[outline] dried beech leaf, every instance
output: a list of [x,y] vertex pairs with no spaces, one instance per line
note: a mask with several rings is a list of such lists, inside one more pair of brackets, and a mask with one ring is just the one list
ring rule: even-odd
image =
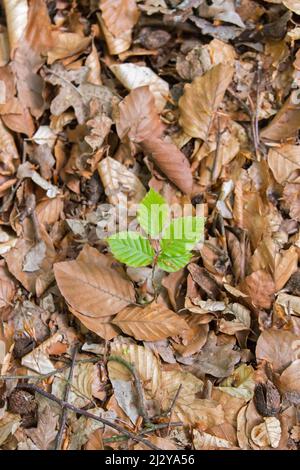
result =
[[196,398],[196,394],[202,390],[203,386],[203,382],[190,373],[173,370],[175,371],[164,371],[162,374],[161,393],[163,398],[162,401],[162,408],[166,411],[170,406],[181,384],[182,385],[173,410],[175,415],[186,424],[193,424],[198,423],[204,429],[220,424],[224,421],[224,412],[222,406],[211,400],[202,399]]
[[216,112],[221,103],[227,88],[231,82],[234,70],[232,66],[224,64],[218,64],[202,76],[195,78],[192,84],[186,84],[184,90],[184,94],[179,100],[180,118],[179,122],[185,132],[192,137],[196,137],[206,141],[208,137],[213,121]]
[[172,143],[158,139],[143,140],[142,147],[145,153],[149,154],[158,167],[183,193],[190,194],[192,189],[193,180],[190,165],[184,154]]
[[300,393],[300,359],[298,359],[294,361],[293,360],[292,364],[287,367],[283,372],[280,377],[280,388],[284,391],[292,392],[296,392]]
[[51,450],[53,449],[52,445],[56,437],[57,433],[56,427],[57,425],[59,416],[51,410],[50,404],[47,404],[42,410],[38,412],[38,423],[37,428],[26,430],[26,433],[35,444],[39,450]]
[[196,430],[193,430],[193,443],[196,450],[206,450],[225,449],[223,448],[229,449],[234,447],[233,444],[229,441],[225,439],[219,438],[218,437],[208,433]]
[[287,144],[280,147],[276,147],[269,150],[268,157],[268,163],[277,182],[282,184],[287,182],[292,183],[300,183],[300,178],[298,173],[300,166],[300,147],[296,145]]
[[300,110],[299,105],[293,103],[291,96],[290,96],[279,111],[277,113],[271,122],[271,123],[260,132],[260,136],[264,139],[274,141],[282,141],[287,139],[296,135],[300,124]]
[[137,177],[123,165],[110,157],[108,157],[100,161],[98,168],[99,174],[104,186],[106,194],[110,203],[117,206],[125,204],[128,196],[128,204],[129,208],[133,204],[138,203],[142,200],[146,193],[146,189]]
[[280,422],[277,418],[273,417],[267,417],[264,422],[254,427],[251,432],[251,438],[254,443],[260,447],[266,447],[270,446],[273,448],[277,448],[279,444],[281,436],[281,426]]
[[246,277],[243,286],[243,291],[249,295],[254,305],[260,308],[270,308],[273,300],[276,289],[275,284],[270,274],[263,270],[259,270],[254,272],[250,275]]
[[139,11],[136,4],[135,0],[100,0],[100,8],[102,12],[102,17],[108,30],[116,37],[123,33],[125,31],[131,30],[138,20],[139,16]]
[[6,17],[7,22],[9,39],[11,51],[13,51],[16,46],[23,35],[27,25],[28,5],[28,0],[4,0],[4,6]]
[[135,295],[133,285],[123,277],[116,271],[108,267],[101,266],[95,258],[88,263],[78,260],[56,263],[54,266],[55,277],[59,288],[67,302],[76,310],[83,315],[92,318],[99,318],[114,314],[118,312],[127,305],[135,301]]
[[257,359],[269,361],[275,371],[281,371],[287,367],[293,360],[297,359],[297,353],[299,353],[299,343],[300,337],[288,331],[280,330],[267,330],[262,332],[257,341],[256,352]]
[[149,86],[150,91],[154,95],[156,108],[158,112],[162,111],[165,105],[169,92],[169,87],[168,83],[155,74],[150,68],[130,63],[119,64],[111,65],[111,70],[118,79],[127,89],[132,90],[139,87],[145,86]]
[[149,91],[149,87],[143,86],[132,90],[129,94],[119,105],[120,114],[117,123],[117,131],[121,140],[127,137],[133,142],[138,143],[150,138],[157,138],[161,137],[164,128],[161,122],[158,114],[155,108],[154,95]]
[[[147,399],[153,399],[159,391],[161,382],[161,370],[157,359],[150,349],[134,344],[128,344],[115,340],[111,345],[111,354],[121,357],[134,366],[142,382],[145,394]],[[132,380],[132,376],[128,369],[123,365],[113,360],[108,362],[108,369],[110,380],[117,380],[130,381]]]
[[174,336],[189,328],[186,322],[179,316],[172,311],[160,304],[154,302],[143,308],[137,307],[128,307],[118,313],[112,323],[115,324],[126,334],[133,337],[138,340],[153,341],[157,341],[172,336]]

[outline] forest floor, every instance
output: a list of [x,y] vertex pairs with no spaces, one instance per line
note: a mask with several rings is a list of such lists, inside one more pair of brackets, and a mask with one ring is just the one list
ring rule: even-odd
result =
[[[4,0],[0,9],[0,255],[0,448],[4,450],[209,449],[297,450],[300,446],[300,267],[300,150],[298,132],[300,125],[300,1],[196,0]],[[204,217],[204,228],[192,245],[189,236],[160,251],[157,240],[148,240],[163,229],[160,217],[147,222],[134,211],[145,198],[167,202],[173,218],[187,208],[191,217]],[[139,234],[138,241],[127,240],[121,247],[107,238],[125,228]]]

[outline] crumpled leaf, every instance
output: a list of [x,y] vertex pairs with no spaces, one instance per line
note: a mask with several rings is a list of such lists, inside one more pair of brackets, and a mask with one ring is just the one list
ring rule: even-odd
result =
[[164,128],[161,122],[155,107],[154,97],[148,86],[142,86],[133,89],[119,105],[120,114],[116,124],[118,134],[121,140],[127,137],[134,143],[138,143],[150,138],[157,138],[161,137]]
[[218,437],[208,433],[201,431],[195,429],[194,431],[193,429],[193,443],[196,450],[206,450],[225,449],[223,448],[229,449],[234,447],[232,443],[229,441],[225,439],[219,438]]
[[[72,424],[72,431],[71,438],[68,450],[81,450],[82,446],[87,442],[91,434],[95,431],[104,427],[103,424],[90,418],[86,418],[85,416],[81,416],[80,418],[73,421]],[[99,407],[89,409],[90,413],[108,420],[115,421],[116,415],[114,411],[105,411]]]
[[229,305],[225,311],[223,311],[224,314],[227,313],[234,315],[234,319],[230,321],[223,318],[221,319],[219,327],[222,332],[226,334],[232,335],[239,331],[249,330],[251,325],[251,313],[249,309],[238,303],[229,304]]
[[134,25],[136,24],[139,17],[139,11],[136,5],[135,0],[100,0],[100,8],[102,12],[102,16],[106,26],[113,35],[117,36],[123,33],[124,31],[131,30]]
[[279,372],[286,368],[293,360],[297,359],[297,353],[299,353],[299,341],[300,337],[289,331],[279,330],[264,330],[258,338],[256,349],[256,357],[260,360],[265,360],[272,364],[273,370]]
[[180,117],[179,122],[185,132],[192,137],[196,137],[206,141],[212,126],[214,118],[224,96],[226,90],[231,82],[234,70],[231,65],[218,64],[203,75],[195,78],[191,84],[185,84],[184,93],[179,102]]
[[18,415],[7,412],[6,411],[3,417],[1,417],[0,424],[0,445],[2,445],[6,440],[9,436],[11,434],[13,435],[21,425],[21,417]]
[[133,204],[138,203],[142,200],[146,193],[146,189],[134,173],[130,171],[123,165],[110,157],[107,157],[99,162],[98,168],[99,174],[104,186],[106,194],[110,203],[117,206],[117,205],[124,206],[127,201],[129,207]]
[[18,162],[19,158],[18,152],[13,138],[10,132],[6,128],[3,124],[1,117],[0,119],[0,171],[2,175],[10,175],[15,173],[15,166]]
[[300,393],[300,359],[297,359],[291,363],[283,372],[280,377],[280,386],[281,390]]
[[251,432],[251,438],[254,443],[260,447],[265,447],[270,446],[273,448],[277,448],[279,444],[281,436],[281,426],[280,422],[277,418],[273,417],[264,418],[264,422],[254,427]]
[[228,394],[235,397],[242,398],[247,401],[251,400],[253,397],[255,385],[254,375],[254,371],[253,367],[243,364],[236,368],[231,376],[223,380],[218,388]]
[[153,341],[157,341],[183,332],[184,330],[189,328],[186,322],[181,317],[162,305],[153,302],[144,308],[136,307],[128,307],[119,312],[112,322],[115,324],[126,334],[133,337],[138,340]]
[[202,390],[203,386],[203,382],[191,374],[186,372],[179,371],[173,370],[175,371],[164,371],[162,374],[161,393],[163,398],[162,401],[162,407],[164,411],[168,410],[179,388],[180,384],[182,385],[173,410],[175,415],[186,424],[193,424],[198,423],[202,429],[206,429],[215,425],[221,424],[224,420],[224,412],[222,406],[211,400],[196,398],[196,394]]
[[291,95],[285,102],[282,107],[277,113],[273,119],[260,133],[261,138],[267,140],[280,142],[285,140],[296,135],[296,133],[299,127],[300,119],[300,110],[298,105],[293,103]]
[[298,173],[300,166],[300,159],[299,146],[290,144],[286,144],[279,147],[275,147],[270,149],[268,155],[268,163],[277,182],[282,184],[287,182],[292,183],[300,183],[300,178]]
[[209,374],[215,377],[226,377],[232,374],[235,365],[240,359],[240,353],[236,351],[232,350],[232,344],[216,345],[217,337],[211,332],[205,345],[199,354],[195,363],[192,367],[199,372]]
[[37,428],[30,429],[26,430],[26,433],[30,438],[39,450],[50,450],[53,448],[52,445],[54,441],[57,434],[56,426],[57,426],[59,416],[55,413],[54,413],[49,404],[47,404],[43,409],[38,411],[38,423]]
[[239,14],[235,10],[235,4],[234,0],[212,0],[209,4],[205,2],[201,3],[199,7],[199,16],[206,18],[212,18],[215,20],[220,20],[225,22],[234,24],[242,28],[245,28],[245,25],[242,20]]
[[161,112],[165,105],[169,92],[169,87],[168,83],[155,74],[150,68],[130,63],[125,63],[121,64],[113,64],[110,68],[114,74],[118,79],[127,89],[132,90],[139,87],[145,86],[149,86],[149,89],[154,96],[156,108],[158,112]]
[[272,303],[274,294],[276,290],[275,284],[273,280],[271,275],[264,270],[259,270],[254,272],[250,275],[246,277],[242,285],[243,287],[243,291],[249,295],[254,305],[260,308],[270,308]]

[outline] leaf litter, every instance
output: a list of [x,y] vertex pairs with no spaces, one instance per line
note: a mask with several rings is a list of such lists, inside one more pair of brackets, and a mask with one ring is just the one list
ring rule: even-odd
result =
[[[1,9],[0,74],[0,195],[1,199],[0,268],[0,448],[6,450],[196,449],[299,450],[300,358],[300,221],[299,2],[293,0],[260,2],[204,1],[101,0],[76,2],[5,0]],[[192,216],[200,204],[205,218],[204,238],[197,244],[182,239],[181,248],[188,246],[191,255],[170,266],[170,259],[157,269],[151,265],[156,244],[143,238],[145,231],[155,239],[170,215],[164,213],[161,220],[149,221],[141,208],[136,216],[133,210],[143,200],[150,204],[159,192],[159,204],[192,205]],[[129,232],[140,231],[140,242],[128,247],[148,246],[140,267],[116,260],[119,251],[107,242],[122,226],[122,215],[129,205]],[[171,214],[171,231],[182,224],[179,215]],[[177,251],[163,239],[161,248]]]

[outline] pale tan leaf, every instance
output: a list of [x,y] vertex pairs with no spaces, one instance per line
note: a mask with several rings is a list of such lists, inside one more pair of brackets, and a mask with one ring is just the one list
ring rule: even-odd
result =
[[105,38],[109,52],[109,53],[113,55],[120,54],[126,51],[130,48],[132,40],[132,31],[128,30],[124,31],[119,35],[117,37],[112,34],[106,26],[102,18],[98,12],[97,17]]
[[91,41],[91,37],[84,37],[78,33],[66,32],[60,32],[56,37],[54,48],[53,46],[48,53],[48,64],[53,64],[57,60],[72,56],[81,52],[85,50]]
[[291,314],[294,315],[300,316],[300,297],[298,296],[291,295],[284,292],[282,292],[277,296],[276,303],[282,306],[285,310],[287,315]]
[[110,157],[101,160],[98,166],[98,171],[107,195],[109,202],[114,205],[119,205],[121,206],[126,205],[126,200],[128,203],[128,207],[141,201],[146,193],[146,189],[134,173],[130,171],[123,165]]
[[10,175],[15,173],[15,166],[19,158],[18,152],[12,135],[6,128],[3,123],[0,117],[0,166],[2,175]]
[[251,400],[253,398],[255,386],[254,374],[254,370],[252,366],[248,366],[244,364],[240,365],[242,366],[237,367],[234,371],[231,376],[223,380],[218,388],[228,394],[235,397],[242,398],[247,401]]
[[102,12],[102,16],[106,26],[111,33],[116,37],[123,33],[124,31],[131,30],[138,20],[140,14],[136,4],[135,0],[100,0],[100,8]]
[[63,199],[59,197],[54,198],[41,200],[37,205],[36,208],[36,214],[40,224],[49,226],[54,225],[54,223],[58,221],[63,211]]
[[300,337],[289,331],[281,330],[265,330],[260,335],[257,342],[256,351],[256,356],[258,360],[265,360],[272,364],[273,370],[280,372],[288,366],[294,360],[298,358],[300,342],[299,344]]
[[57,332],[52,336],[50,337],[30,352],[24,356],[22,358],[21,362],[23,366],[35,371],[41,374],[46,374],[56,369],[53,364],[49,358],[49,349],[58,343],[62,342],[64,338],[62,334]]
[[175,370],[173,371],[163,371],[162,376],[161,390],[162,398],[162,408],[164,411],[168,410],[178,390],[180,385],[182,385],[173,410],[175,416],[186,424],[200,424],[203,429],[220,424],[224,421],[224,412],[222,406],[213,400],[200,399],[195,396],[203,389],[203,382],[190,373]]
[[277,182],[280,183],[300,183],[300,178],[298,174],[300,167],[300,147],[296,145],[287,144],[279,147],[271,148],[268,154],[268,163]]
[[149,139],[142,142],[142,147],[145,153],[149,154],[158,167],[183,193],[190,194],[192,190],[193,178],[189,162],[185,156],[173,143],[159,139]]
[[94,318],[99,318],[114,314],[118,312],[127,305],[135,301],[135,295],[133,285],[123,277],[116,271],[110,268],[99,265],[96,259],[87,263],[80,260],[76,260],[58,263],[54,264],[54,270],[55,276],[59,289],[66,300],[72,307],[83,315]]
[[[90,363],[79,363],[75,365],[72,380],[72,386],[69,395],[68,402],[79,407],[83,407],[90,403],[93,399],[94,385],[98,381],[97,377],[98,371],[97,365]],[[56,374],[52,386],[52,393],[59,398],[63,400],[66,385],[68,378],[68,370],[64,371],[64,372]]]
[[23,35],[25,31],[27,25],[28,9],[28,0],[4,0],[4,6],[6,17],[10,46],[12,52],[16,46]]
[[223,99],[226,90],[232,79],[234,69],[231,65],[218,64],[202,76],[195,78],[192,84],[186,84],[184,90],[184,94],[179,100],[180,118],[179,122],[185,132],[192,137],[198,137],[205,141],[207,140],[215,114]]
[[235,318],[231,321],[222,318],[219,325],[219,329],[226,334],[233,335],[238,331],[249,330],[251,325],[251,311],[242,305],[237,303],[232,303],[234,304],[230,304],[224,312],[225,313],[233,314]]
[[219,438],[211,434],[194,429],[193,432],[193,443],[196,450],[204,450],[221,449],[225,449],[223,448],[229,449],[234,447],[232,443],[229,441],[225,439]]
[[[300,109],[298,104],[294,104],[292,96],[290,96],[285,102],[281,109],[277,113],[269,125],[260,131],[260,135],[263,139],[280,142],[289,138],[295,136],[299,128],[300,122]],[[294,91],[298,93],[298,89]]]
[[[134,366],[142,382],[144,391],[147,399],[153,399],[160,389],[161,383],[161,371],[158,360],[152,352],[148,348],[134,344],[128,344],[115,340],[111,345],[111,355],[119,356]],[[108,369],[110,380],[115,380],[132,381],[132,375],[128,369],[123,365],[113,360],[108,362]]]
[[92,49],[85,62],[85,66],[89,67],[89,71],[86,78],[87,82],[91,83],[95,85],[102,85],[101,74],[101,68],[98,53],[94,43],[93,41],[92,45]]
[[300,15],[300,1],[298,0],[283,0],[282,2],[288,9],[292,11],[298,15]]
[[[0,29],[0,67],[3,67],[8,63],[9,59],[9,52],[10,52],[8,36],[7,29],[3,26],[1,26]],[[0,103],[4,103],[5,102],[3,98],[3,90],[1,85],[1,89],[0,96],[1,96]]]
[[110,67],[113,73],[124,86],[125,87],[130,90],[143,86],[149,86],[150,91],[154,95],[156,107],[158,112],[162,111],[165,105],[169,92],[169,87],[168,83],[155,74],[150,68],[130,63],[124,63],[122,64],[115,64]]
[[18,415],[6,412],[5,412],[4,416],[0,418],[0,445],[2,445],[9,436],[11,434],[13,435],[20,426],[21,424],[21,417]]
[[273,417],[264,418],[264,423],[257,425],[252,429],[251,434],[251,438],[254,443],[261,448],[270,446],[273,448],[277,448],[279,444],[281,436],[281,426],[280,422],[277,418]]
[[162,134],[164,128],[161,122],[158,114],[155,108],[154,95],[149,91],[149,87],[144,86],[133,89],[119,105],[120,114],[116,124],[118,134],[121,140],[127,137],[133,142],[139,143],[148,138],[159,138]]
[[143,308],[137,307],[128,307],[119,312],[113,321],[113,324],[117,325],[124,333],[138,340],[153,341],[157,341],[180,333],[189,328],[188,324],[178,315],[163,305],[154,302]]
[[286,368],[283,372],[280,377],[280,386],[281,390],[291,392],[295,392],[300,393],[300,359],[296,359],[298,360],[293,361],[291,365]]

